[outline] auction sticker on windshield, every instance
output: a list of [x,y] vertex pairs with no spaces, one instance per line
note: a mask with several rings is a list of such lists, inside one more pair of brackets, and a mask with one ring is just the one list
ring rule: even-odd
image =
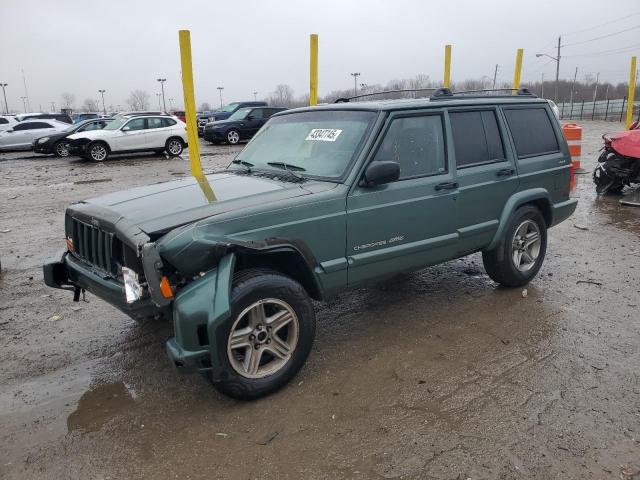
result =
[[341,134],[342,130],[338,129],[312,129],[308,135],[305,140],[318,141],[327,141],[334,142],[338,137]]

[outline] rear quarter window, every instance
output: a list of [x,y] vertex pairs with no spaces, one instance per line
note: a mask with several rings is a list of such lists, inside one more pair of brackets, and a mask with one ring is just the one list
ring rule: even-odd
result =
[[518,157],[523,158],[557,152],[560,150],[557,138],[547,111],[544,107],[534,107],[530,108],[522,108],[504,109],[507,124],[512,136]]

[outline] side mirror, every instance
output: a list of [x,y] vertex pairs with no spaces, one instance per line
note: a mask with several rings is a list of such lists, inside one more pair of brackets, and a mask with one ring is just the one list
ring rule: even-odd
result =
[[374,161],[368,166],[360,183],[360,186],[365,187],[372,187],[396,181],[400,176],[400,167],[399,163],[392,161]]
[[126,132],[130,131],[131,129],[128,125],[124,125],[126,126],[122,127],[121,131]]

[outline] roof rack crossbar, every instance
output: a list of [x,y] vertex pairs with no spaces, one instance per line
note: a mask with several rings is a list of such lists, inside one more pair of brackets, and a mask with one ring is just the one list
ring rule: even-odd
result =
[[[525,88],[516,89],[510,88],[484,89],[468,90],[452,92],[449,88],[441,88],[436,90],[430,98],[439,100],[456,98],[456,96],[460,97],[469,98],[497,97],[502,95],[483,95],[492,92],[511,92],[503,96],[507,97],[512,96],[514,93],[518,96],[524,96],[534,98],[538,97]],[[476,93],[480,95],[467,95]]]

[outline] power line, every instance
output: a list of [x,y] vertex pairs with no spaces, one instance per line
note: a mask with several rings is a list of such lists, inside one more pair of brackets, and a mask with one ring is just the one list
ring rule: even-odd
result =
[[637,12],[623,16],[594,26],[579,30],[567,33],[563,33],[562,36],[566,36],[573,35],[593,30],[603,26],[618,22],[632,17],[640,15],[640,12]]
[[632,27],[622,30],[608,34],[597,37],[587,40],[562,45],[562,47],[566,47],[570,46],[579,45],[591,42],[621,34],[632,30],[640,28],[640,24]]
[[566,55],[563,57],[590,57],[604,55],[612,55],[616,54],[629,52],[640,48],[640,44],[630,46],[626,47],[622,47],[614,49],[597,52],[592,53],[578,54]]

